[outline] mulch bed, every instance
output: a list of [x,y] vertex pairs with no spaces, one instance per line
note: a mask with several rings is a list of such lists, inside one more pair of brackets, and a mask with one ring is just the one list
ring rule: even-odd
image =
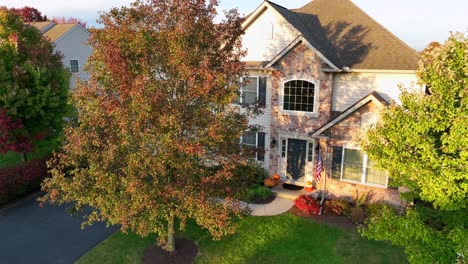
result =
[[336,215],[335,213],[326,211],[322,212],[322,215],[317,215],[309,214],[299,210],[295,207],[294,207],[289,210],[290,213],[308,219],[312,220],[318,223],[323,224],[329,225],[341,228],[341,229],[350,230],[356,230],[357,225],[356,224],[352,222],[352,220],[345,216],[341,215]]
[[160,247],[155,245],[150,246],[145,250],[144,255],[142,261],[143,264],[189,264],[194,262],[194,260],[198,253],[198,247],[193,241],[182,238],[177,238],[176,241],[176,248],[175,252],[171,253],[166,251]]
[[272,202],[276,197],[276,196],[277,195],[273,194],[268,197],[264,198],[262,197],[258,197],[251,202],[251,203],[256,204],[267,204]]

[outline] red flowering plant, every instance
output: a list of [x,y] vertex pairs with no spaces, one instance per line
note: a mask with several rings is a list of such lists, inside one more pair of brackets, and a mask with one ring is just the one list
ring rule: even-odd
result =
[[0,169],[0,205],[14,199],[19,196],[29,192],[35,190],[39,189],[41,183],[44,178],[48,176],[46,161],[51,157],[46,157],[46,158],[30,161],[26,163],[22,163],[18,165],[12,167],[4,168]]
[[310,196],[306,195],[300,195],[295,201],[295,207],[302,211],[310,214],[314,214],[316,215],[318,214],[320,210],[320,206],[315,200],[315,199]]

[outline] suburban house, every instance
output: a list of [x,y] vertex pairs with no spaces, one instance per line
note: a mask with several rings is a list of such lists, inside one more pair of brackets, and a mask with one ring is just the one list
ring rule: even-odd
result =
[[[360,148],[358,142],[364,131],[378,120],[380,109],[393,101],[397,102],[400,93],[399,84],[410,86],[415,84],[419,58],[418,53],[348,0],[315,0],[298,9],[287,9],[269,1],[264,1],[257,9],[247,16],[243,24],[245,34],[242,41],[247,53],[245,60],[249,71],[248,84],[241,88],[241,103],[253,103],[257,100],[266,107],[264,114],[249,121],[251,125],[262,126],[261,130],[254,132],[246,132],[242,138],[244,144],[265,148],[265,154],[257,155],[257,159],[271,175],[278,173],[285,182],[301,186],[310,181],[321,189],[326,174],[327,195],[341,197],[351,197],[357,192],[372,192],[372,201],[384,201],[399,206],[401,202],[398,190],[388,186],[389,178],[387,172],[374,168],[374,164]],[[318,185],[314,179],[314,173],[319,153],[321,153],[323,166],[322,181]]]
[[92,53],[92,49],[87,43],[91,33],[84,27],[77,23],[61,24],[57,24],[51,21],[46,21],[44,22],[34,22],[29,24],[35,27],[48,39],[54,44],[55,50],[60,52],[63,56],[63,65],[68,68],[72,74],[72,77],[70,81],[70,88],[75,87],[76,79],[88,80],[88,73],[83,70],[83,67]]

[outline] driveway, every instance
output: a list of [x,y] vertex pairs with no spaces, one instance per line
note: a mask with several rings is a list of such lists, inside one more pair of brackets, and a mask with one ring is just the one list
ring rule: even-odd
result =
[[105,224],[99,223],[84,229],[80,227],[81,221],[79,216],[71,216],[65,212],[67,206],[49,206],[39,207],[36,199],[39,194],[34,194],[23,199],[14,204],[12,204],[0,209],[0,263],[36,263],[40,264],[44,263],[72,263],[99,243],[105,239],[117,230],[116,228],[106,228]]

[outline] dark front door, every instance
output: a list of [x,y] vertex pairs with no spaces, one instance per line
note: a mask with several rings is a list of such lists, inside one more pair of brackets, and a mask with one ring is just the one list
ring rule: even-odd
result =
[[300,178],[304,177],[305,173],[306,157],[306,153],[307,141],[303,140],[292,139],[288,139],[287,160],[287,176],[292,179],[297,180]]

